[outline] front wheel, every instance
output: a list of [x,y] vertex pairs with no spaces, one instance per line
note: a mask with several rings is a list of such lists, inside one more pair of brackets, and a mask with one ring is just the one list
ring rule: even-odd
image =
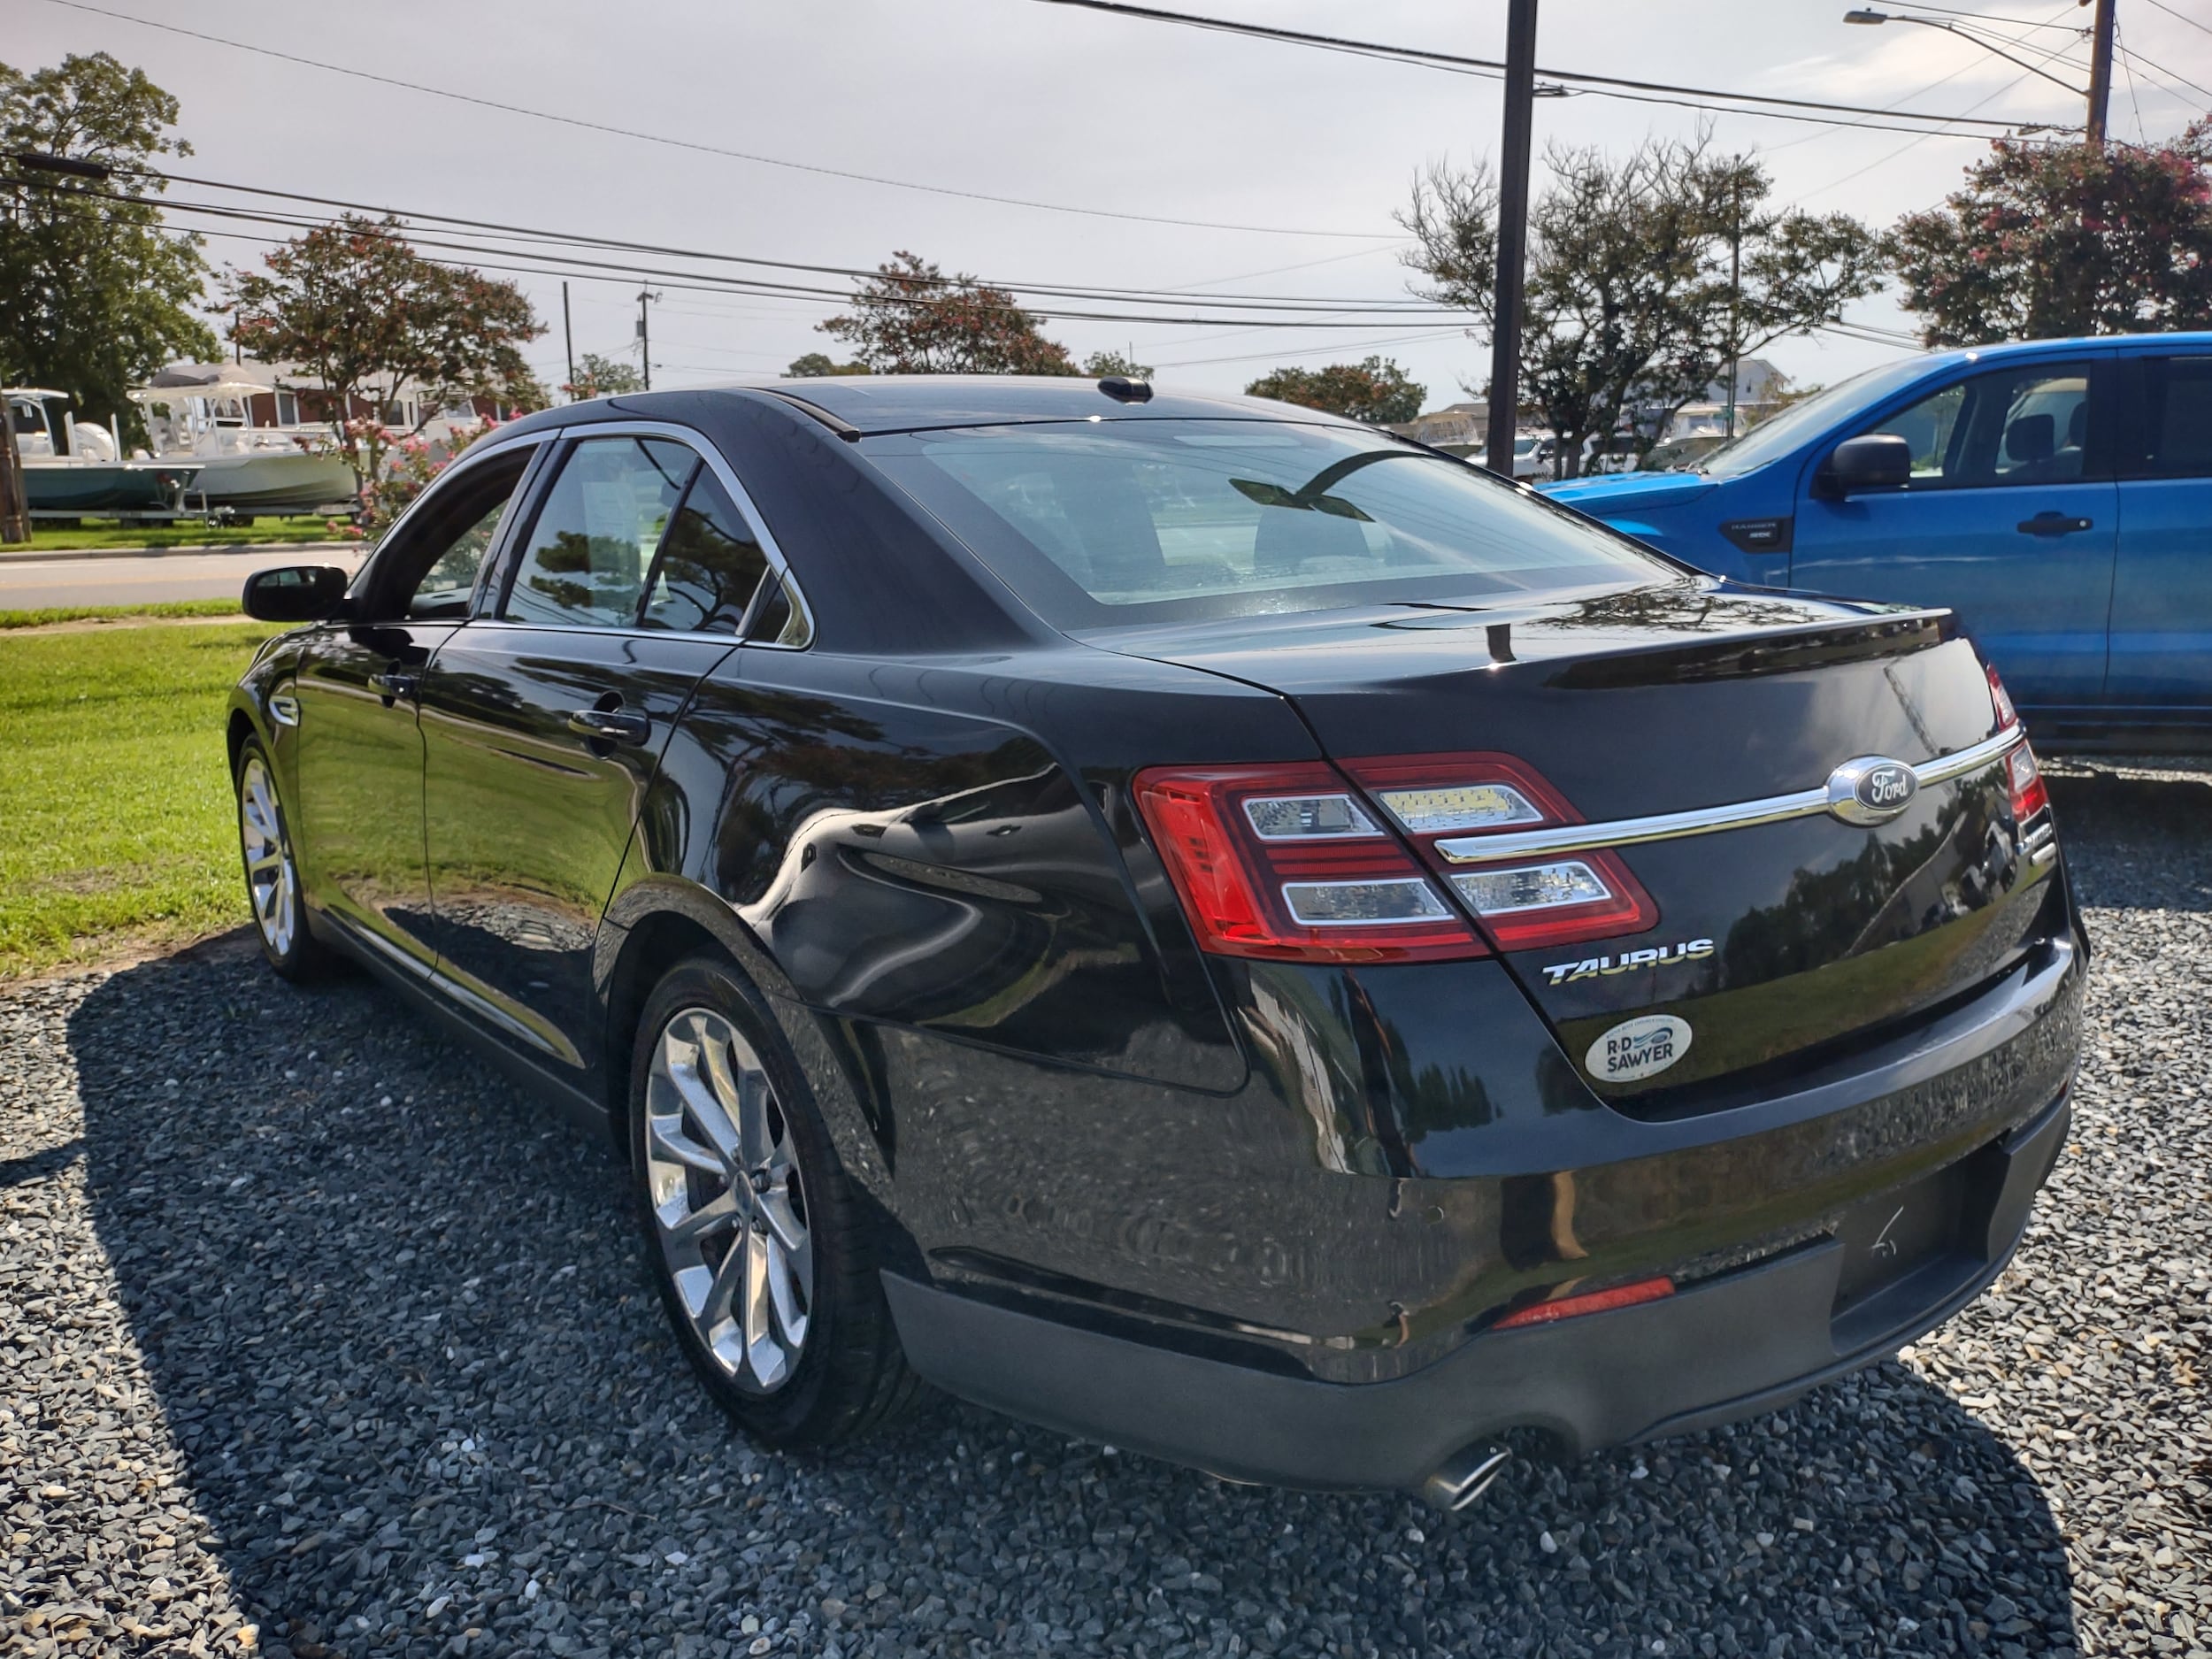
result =
[[334,957],[307,931],[289,827],[267,756],[257,738],[248,738],[239,752],[235,777],[242,859],[248,892],[265,956],[280,975],[297,981],[317,977],[334,965]]
[[680,1342],[711,1395],[754,1438],[774,1446],[824,1446],[856,1437],[904,1407],[918,1390],[898,1345],[854,1196],[798,1066],[753,989],[722,959],[701,956],[681,963],[657,987],[640,1020],[630,1098],[632,1177],[651,1270]]

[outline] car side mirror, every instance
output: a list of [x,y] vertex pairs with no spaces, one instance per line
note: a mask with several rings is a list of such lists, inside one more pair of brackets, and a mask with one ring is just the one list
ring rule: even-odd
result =
[[1911,444],[1905,437],[1889,433],[1853,437],[1836,446],[1822,472],[1830,495],[1846,496],[1856,492],[1904,486],[1910,480],[1912,460]]
[[255,572],[245,580],[242,605],[247,615],[257,620],[281,623],[300,623],[329,620],[344,614],[349,574],[338,567],[302,565],[270,568]]

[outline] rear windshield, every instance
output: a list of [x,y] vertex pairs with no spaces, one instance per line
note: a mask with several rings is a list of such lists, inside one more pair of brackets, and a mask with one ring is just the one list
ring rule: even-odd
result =
[[954,531],[1033,609],[1058,627],[1076,627],[1520,594],[1675,577],[1678,569],[1617,536],[1471,467],[1356,428],[1279,422],[1143,419],[972,428],[870,438],[867,457]]

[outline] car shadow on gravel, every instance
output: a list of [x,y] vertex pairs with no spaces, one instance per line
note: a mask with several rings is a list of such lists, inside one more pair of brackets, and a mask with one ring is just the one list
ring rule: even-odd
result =
[[2046,1499],[2008,1446],[1945,1392],[1894,1363],[1832,1386],[1766,1421],[1558,1468],[1525,1463],[1473,1512],[1444,1517],[1399,1496],[1306,1494],[1241,1487],[949,1403],[834,1458],[765,1455],[734,1434],[688,1380],[616,1200],[612,1155],[549,1116],[364,980],[296,990],[236,951],[142,964],[101,981],[69,1018],[94,1220],[161,1411],[211,1539],[269,1655],[933,1653],[1662,1654],[2069,1654],[2077,1647],[2065,1551]]

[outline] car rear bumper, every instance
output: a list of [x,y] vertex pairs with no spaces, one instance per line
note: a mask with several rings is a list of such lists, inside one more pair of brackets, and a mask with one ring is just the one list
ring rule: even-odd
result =
[[950,1393],[1056,1428],[1243,1479],[1320,1488],[1393,1488],[1441,1497],[1495,1433],[1517,1427],[1545,1430],[1567,1454],[1699,1429],[1778,1407],[1820,1382],[1891,1355],[1970,1302],[2006,1265],[2065,1138],[2070,1110],[2062,1094],[2032,1118],[1963,1159],[1963,1214],[1953,1240],[1886,1282],[1853,1296],[1846,1287],[1846,1245],[1832,1235],[1701,1281],[1662,1300],[1545,1325],[1484,1333],[1412,1375],[1371,1384],[1330,1383],[1227,1362],[886,1274],[887,1294],[910,1363]]

